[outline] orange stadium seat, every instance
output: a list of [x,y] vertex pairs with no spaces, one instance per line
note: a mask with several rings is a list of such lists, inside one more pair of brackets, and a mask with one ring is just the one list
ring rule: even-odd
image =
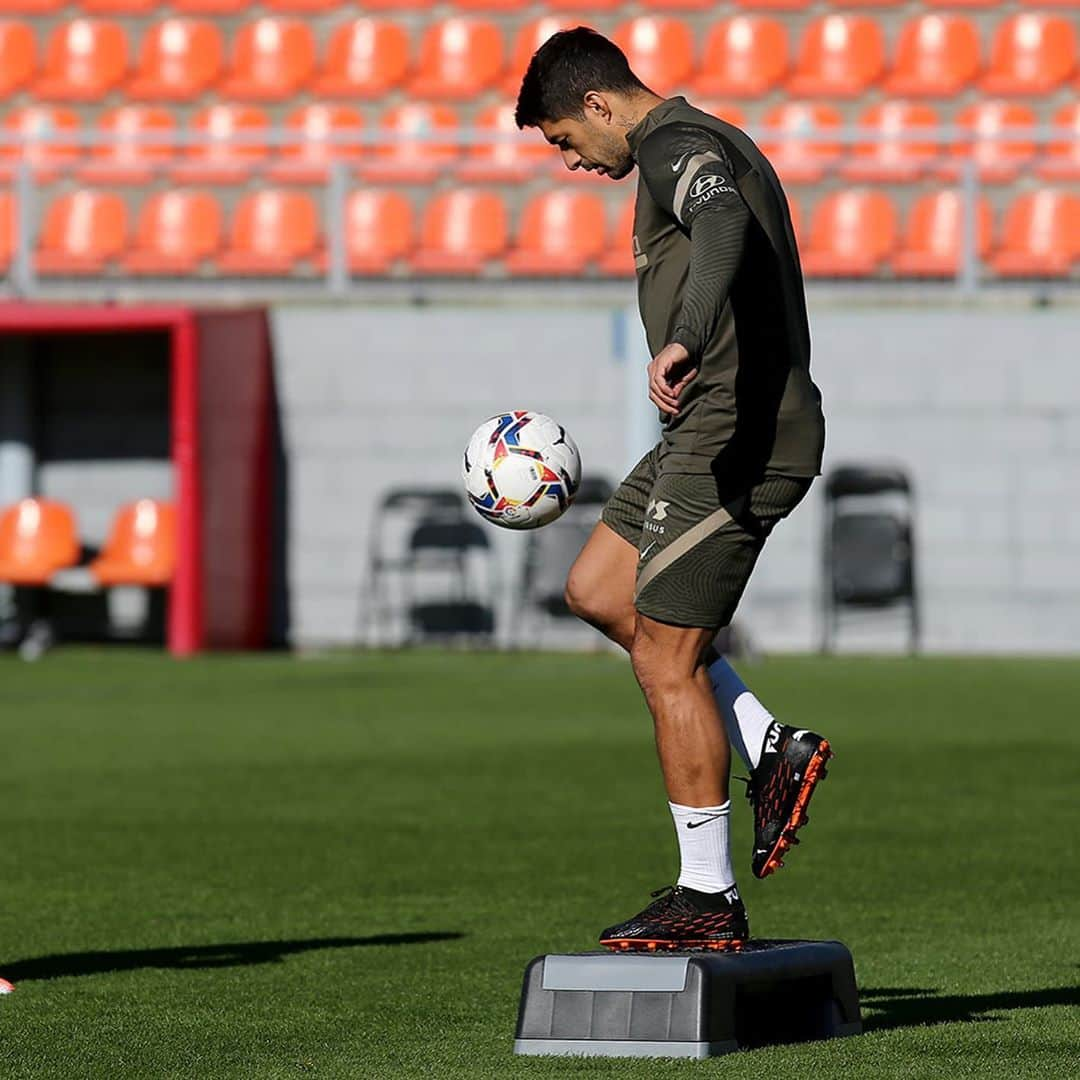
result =
[[473,18],[457,17],[435,22],[427,27],[420,42],[417,74],[409,84],[409,94],[426,99],[461,99],[470,98],[491,87],[504,68],[502,35],[494,23]]
[[1062,106],[1054,113],[1051,123],[1054,128],[1066,130],[1067,134],[1053,139],[1047,145],[1045,155],[1036,167],[1037,174],[1044,179],[1055,180],[1080,180],[1080,102],[1071,102]]
[[57,26],[49,36],[43,68],[33,87],[34,95],[45,100],[96,101],[119,84],[126,74],[128,63],[128,40],[124,29],[116,22],[79,18]]
[[507,247],[508,225],[506,206],[499,195],[491,192],[462,189],[442,193],[434,197],[425,208],[421,229],[421,244],[410,260],[414,270],[430,273],[477,273],[488,260],[501,256]]
[[512,273],[522,275],[559,275],[580,273],[590,261],[598,258],[604,253],[607,239],[605,204],[601,198],[587,193],[555,190],[538,195],[529,201],[523,210],[515,248],[507,258],[507,267]]
[[162,6],[161,0],[78,0],[78,6],[86,13],[92,15],[115,15],[132,17],[151,14]]
[[49,206],[46,212],[36,259],[37,270],[44,274],[95,274],[104,269],[106,263],[121,253],[126,246],[128,226],[125,201],[116,193],[81,189],[58,197]]
[[171,582],[176,562],[176,528],[175,513],[171,504],[149,499],[141,499],[118,509],[105,545],[99,557],[90,563],[89,570],[99,585],[107,587],[123,585],[154,587],[163,587]]
[[458,9],[467,11],[502,12],[514,12],[531,5],[532,0],[452,0],[452,6]]
[[295,14],[308,14],[315,15],[345,6],[346,0],[262,0],[263,6],[276,13]]
[[640,6],[646,10],[666,12],[689,12],[712,11],[716,9],[716,0],[640,0]]
[[364,122],[360,113],[350,105],[325,103],[304,105],[290,113],[285,122],[285,131],[291,135],[303,135],[303,142],[282,145],[277,161],[267,171],[272,180],[307,183],[324,183],[328,177],[331,164],[335,161],[354,163],[363,153],[359,142],[334,144],[334,137],[356,136],[362,131]]
[[330,35],[322,68],[312,86],[313,93],[321,96],[355,98],[378,98],[401,85],[409,68],[409,39],[406,30],[397,23],[375,18],[359,18],[337,26]]
[[0,0],[0,13],[7,15],[42,15],[56,12],[66,7],[66,0]]
[[694,83],[695,92],[701,94],[742,97],[760,96],[774,88],[786,73],[789,62],[789,46],[786,28],[777,20],[768,16],[742,15],[719,23],[710,30],[705,42],[700,72]]
[[289,98],[308,82],[314,72],[316,51],[314,35],[306,23],[298,19],[274,16],[267,16],[242,26],[234,36],[230,73],[219,88],[224,96],[243,100],[280,101]]
[[883,32],[878,22],[870,16],[851,14],[830,14],[811,22],[804,28],[794,72],[787,81],[786,89],[789,94],[804,97],[852,97],[860,95],[878,80],[885,66],[885,49]]
[[889,196],[878,190],[856,189],[831,193],[819,201],[812,215],[808,242],[802,253],[802,267],[806,276],[852,277],[867,276],[874,273],[894,246],[897,228],[897,210]]
[[474,126],[477,130],[493,137],[498,136],[508,141],[475,144],[468,148],[466,160],[458,170],[458,178],[472,182],[519,182],[532,176],[549,164],[553,152],[534,131],[519,131],[514,120],[515,105],[507,101],[489,106],[476,115]]
[[1005,95],[1022,94],[1046,94],[1061,86],[1074,70],[1077,63],[1077,36],[1073,26],[1066,17],[1033,12],[1026,12],[1010,16],[998,25],[992,41],[989,66],[979,85],[985,93]]
[[978,32],[973,22],[963,16],[933,13],[920,16],[906,23],[900,33],[893,70],[884,81],[883,88],[887,93],[904,96],[952,97],[970,85],[980,69],[980,45]]
[[218,258],[218,269],[229,274],[260,275],[285,275],[291,272],[297,262],[314,257],[319,240],[319,221],[316,206],[312,198],[302,192],[271,189],[261,189],[242,197],[234,212],[227,249]]
[[613,32],[612,39],[625,53],[634,72],[645,84],[662,96],[669,96],[675,89],[687,89],[694,66],[694,42],[692,33],[686,23],[676,18],[641,16],[622,23]]
[[139,141],[142,136],[174,136],[177,122],[168,111],[158,106],[130,104],[110,110],[102,115],[98,122],[98,132],[111,136],[112,141],[95,146],[91,152],[90,161],[78,170],[79,179],[104,184],[143,184],[151,180],[158,168],[169,163],[175,151],[175,142],[160,144]]
[[57,571],[77,564],[80,556],[80,546],[73,512],[65,504],[41,498],[26,498],[0,512],[0,582],[23,586],[46,585]]
[[176,12],[192,15],[232,15],[246,11],[255,5],[255,0],[172,0],[171,6]]
[[150,27],[142,38],[136,72],[126,89],[129,97],[144,100],[188,101],[198,97],[216,81],[222,69],[224,47],[221,32],[211,21],[186,18],[169,18]]
[[939,154],[938,144],[929,136],[926,141],[910,142],[905,140],[923,129],[934,129],[941,123],[937,113],[929,104],[898,101],[888,101],[872,105],[860,115],[857,125],[881,136],[878,140],[856,143],[852,149],[851,158],[840,168],[841,175],[848,180],[863,181],[867,180],[901,182],[914,180],[922,175]]
[[[955,277],[960,268],[965,224],[965,209],[962,195],[956,191],[947,190],[925,194],[915,201],[908,214],[905,231],[890,266],[897,275],[920,277]],[[976,201],[975,228],[975,250],[979,257],[985,257],[991,243],[992,213],[989,201],[983,196]]]
[[952,9],[961,8],[980,8],[999,7],[1001,4],[1001,0],[924,0],[927,6],[935,8],[941,8],[943,7]]
[[575,20],[568,17],[549,14],[539,19],[522,25],[516,34],[507,67],[507,73],[502,85],[503,90],[506,95],[516,100],[524,75],[533,54],[552,36],[557,32],[577,25]]
[[0,20],[0,95],[7,96],[22,88],[29,82],[35,71],[36,65],[36,45],[33,31],[27,23],[6,18]]
[[135,240],[130,250],[122,259],[124,268],[135,274],[156,274],[179,275],[195,272],[202,261],[214,255],[220,247],[222,232],[222,211],[217,199],[207,192],[187,190],[171,190],[152,194],[142,206],[137,223]]
[[434,6],[437,0],[362,0],[363,8],[370,11],[383,10],[389,10],[395,12],[409,10],[425,10]]
[[1021,194],[1006,210],[1001,247],[989,260],[998,275],[1009,277],[1045,277],[1066,275],[1080,256],[1080,196],[1052,188]]
[[[938,168],[937,172],[944,179],[956,179],[963,174],[964,161],[974,155],[980,179],[987,183],[1009,183],[1035,155],[1034,137],[1026,131],[1033,128],[1037,118],[1032,109],[1020,103],[987,100],[976,102],[962,109],[955,118],[954,126],[976,132],[974,147],[968,143],[957,143],[952,149],[951,160]],[[1005,129],[1013,133],[1007,138],[993,138]]]
[[[841,155],[842,148],[839,142],[828,141],[827,131],[842,127],[842,116],[833,105],[798,102],[782,102],[767,111],[762,119],[761,148],[785,183],[811,183],[819,181]],[[798,138],[799,133],[818,129],[821,133],[812,138]]]
[[554,11],[565,11],[589,13],[615,10],[625,5],[626,0],[546,0],[545,6]]
[[[187,146],[183,163],[173,166],[174,177],[184,182],[209,183],[238,183],[247,179],[255,168],[263,163],[267,155],[267,145],[256,137],[267,132],[270,126],[267,115],[260,107],[231,103],[223,103],[205,107],[194,115],[189,126],[191,132],[201,135],[204,141]],[[242,143],[230,143],[236,136],[246,140]]]
[[800,11],[811,6],[812,0],[735,0],[735,6],[749,10],[784,11]]
[[743,108],[739,104],[723,101],[696,100],[695,104],[698,108],[739,128],[745,128],[747,124],[747,117]]
[[351,272],[365,274],[382,274],[389,270],[395,262],[407,256],[414,246],[414,221],[412,208],[408,199],[400,192],[372,189],[365,189],[351,193],[347,200],[345,212],[345,240],[347,264]]
[[79,122],[75,112],[68,108],[38,104],[12,110],[3,121],[6,135],[20,134],[27,138],[38,137],[41,142],[20,147],[13,144],[0,145],[0,179],[9,179],[14,175],[20,158],[26,160],[32,168],[35,179],[46,182],[53,178],[58,172],[78,158],[80,151],[77,141]]
[[636,199],[631,196],[623,201],[618,211],[614,226],[610,231],[604,254],[599,263],[600,270],[607,275],[625,277],[632,277],[635,273],[635,256],[633,248],[633,230]]
[[15,199],[9,191],[0,191],[0,268],[6,269],[12,261],[14,253],[17,234],[15,224]]
[[360,173],[368,179],[387,182],[420,183],[430,182],[456,160],[459,151],[453,137],[441,142],[435,138],[441,131],[452,137],[459,127],[457,114],[447,105],[412,102],[393,107],[384,114],[380,123],[380,131],[388,137],[386,142],[375,147],[374,161],[361,166]]
[[797,245],[800,250],[802,245],[802,237],[803,221],[801,205],[797,200],[789,195],[788,198],[788,208]]

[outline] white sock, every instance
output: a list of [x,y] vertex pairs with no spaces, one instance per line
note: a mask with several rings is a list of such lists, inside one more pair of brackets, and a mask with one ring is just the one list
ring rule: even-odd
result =
[[680,851],[681,866],[678,885],[709,893],[721,892],[734,886],[734,877],[731,864],[729,838],[730,800],[719,806],[694,808],[668,802],[674,820]]
[[731,744],[749,769],[755,768],[760,760],[766,732],[775,719],[746,686],[738,675],[723,657],[718,657],[708,668],[714,696],[726,726]]

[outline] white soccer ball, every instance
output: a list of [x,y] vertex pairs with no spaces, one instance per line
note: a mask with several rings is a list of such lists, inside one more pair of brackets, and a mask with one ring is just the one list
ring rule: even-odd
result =
[[469,501],[483,517],[499,526],[512,529],[531,529],[550,523],[562,515],[572,502],[580,484],[581,462],[577,446],[562,426],[546,415],[519,410],[500,414],[485,421],[472,435],[464,455],[463,476]]

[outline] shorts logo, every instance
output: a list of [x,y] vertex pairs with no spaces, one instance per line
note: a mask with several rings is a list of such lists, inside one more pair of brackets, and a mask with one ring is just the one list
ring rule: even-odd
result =
[[726,184],[726,179],[718,175],[714,174],[701,177],[694,182],[689,192],[689,198],[698,198],[706,192],[719,185]]
[[667,501],[651,500],[648,505],[646,514],[651,516],[657,521],[662,521],[666,519],[667,515],[667,508],[671,503]]
[[679,157],[676,161],[671,164],[671,166],[673,173],[678,173],[681,169],[690,152],[686,152]]

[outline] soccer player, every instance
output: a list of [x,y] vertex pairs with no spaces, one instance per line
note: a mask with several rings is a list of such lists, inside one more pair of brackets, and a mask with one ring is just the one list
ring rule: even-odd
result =
[[615,493],[568,576],[567,599],[572,610],[627,650],[654,721],[657,749],[681,852],[680,877],[639,914],[602,932],[600,942],[615,949],[738,948],[750,932],[731,866],[728,831],[730,748],[733,744],[751,771],[748,789],[756,823],[752,870],[760,878],[774,871],[806,818],[806,806],[831,754],[828,742],[815,733],[776,722],[711,646],[717,631],[729,623],[771,528],[797,506],[820,471],[825,438],[820,396],[809,375],[810,341],[800,264],[784,192],[770,164],[745,132],[676,98],[662,99],[636,78],[619,48],[597,32],[581,27],[555,34],[532,57],[517,100],[517,125],[538,128],[571,170],[586,169],[619,181],[639,168],[633,243],[640,309],[651,354],[647,390],[664,423],[661,441],[640,460]]

